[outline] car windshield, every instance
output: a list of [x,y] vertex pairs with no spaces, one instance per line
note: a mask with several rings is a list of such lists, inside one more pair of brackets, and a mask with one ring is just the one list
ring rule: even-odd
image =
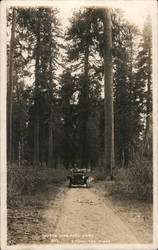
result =
[[84,175],[86,173],[82,172],[73,172],[73,174],[78,175]]

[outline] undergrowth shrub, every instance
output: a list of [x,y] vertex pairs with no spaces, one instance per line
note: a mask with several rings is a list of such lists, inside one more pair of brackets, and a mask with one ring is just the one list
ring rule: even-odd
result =
[[94,181],[104,181],[105,179],[105,177],[104,168],[100,168],[102,167],[98,168],[97,168],[93,170]]
[[131,187],[132,191],[135,195],[137,199],[148,200],[152,201],[153,191],[153,171],[152,162],[146,161],[137,161],[134,163],[129,165],[128,177],[130,184],[131,182]]
[[24,165],[19,166],[16,164],[12,164],[12,166],[8,166],[7,171],[7,183],[8,199],[16,195],[34,194],[36,192],[45,190],[48,186],[48,184],[59,184],[65,181],[66,180],[67,172],[66,170],[62,168],[58,169],[44,168],[34,168],[31,166],[26,164]]
[[148,161],[137,161],[134,163],[130,163],[128,168],[127,169],[123,168],[119,169],[115,175],[115,182],[112,187],[110,192],[111,196],[113,194],[121,194],[125,196],[130,196],[139,200],[148,201],[152,201],[153,191],[153,178],[152,163]]

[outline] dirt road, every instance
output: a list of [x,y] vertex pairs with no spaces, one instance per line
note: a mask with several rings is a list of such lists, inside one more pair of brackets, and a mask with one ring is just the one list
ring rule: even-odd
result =
[[90,189],[84,188],[73,188],[69,189],[65,184],[55,186],[50,183],[46,191],[40,192],[34,195],[22,196],[21,199],[17,199],[13,207],[8,208],[8,245],[23,244],[40,244],[73,243],[103,243],[107,244],[112,243],[139,243],[143,244],[152,243],[152,204],[144,203],[139,201],[120,198],[107,195],[105,185],[104,183],[94,183]]
[[61,188],[56,199],[52,205],[51,201],[47,208],[44,210],[42,215],[45,222],[44,224],[47,225],[46,233],[43,237],[43,241],[45,241],[48,243],[94,243],[139,243],[139,242],[135,235],[131,231],[125,223],[109,206],[105,199],[104,200],[96,194],[90,189],[84,188],[73,188],[69,189],[65,188]]

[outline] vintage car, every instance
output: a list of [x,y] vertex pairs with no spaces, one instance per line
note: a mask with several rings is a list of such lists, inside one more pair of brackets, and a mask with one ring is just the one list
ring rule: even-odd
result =
[[88,173],[86,169],[73,169],[69,172],[71,172],[69,176],[66,177],[69,179],[69,188],[77,186],[89,187],[88,178],[89,178]]

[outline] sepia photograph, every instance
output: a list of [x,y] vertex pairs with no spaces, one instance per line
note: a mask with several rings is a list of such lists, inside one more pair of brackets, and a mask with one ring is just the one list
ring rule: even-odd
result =
[[61,1],[5,1],[1,3],[1,159],[1,244],[2,250],[11,249],[139,249],[157,250],[158,246],[156,239],[158,226],[156,222],[158,206],[157,159],[157,65],[157,1],[132,1],[128,0],[120,1]]

